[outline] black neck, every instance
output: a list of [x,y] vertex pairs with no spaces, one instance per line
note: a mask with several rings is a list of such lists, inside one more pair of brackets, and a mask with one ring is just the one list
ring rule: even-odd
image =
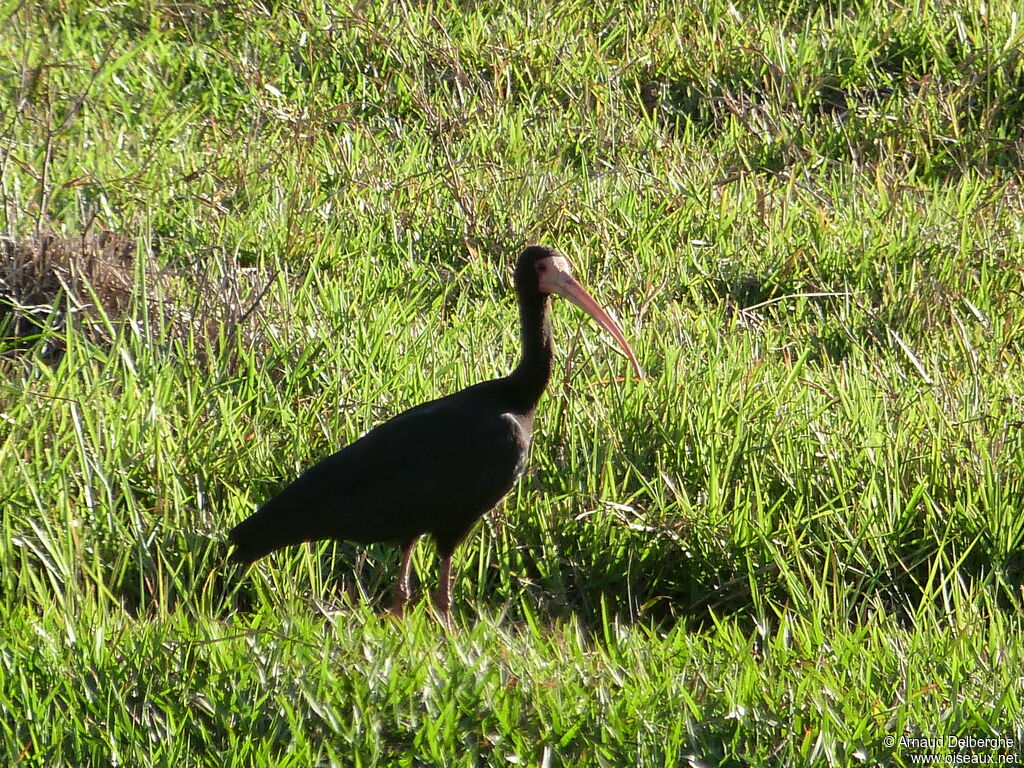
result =
[[545,389],[551,373],[553,346],[548,296],[533,292],[520,292],[518,297],[520,317],[522,353],[520,361],[516,367],[505,379],[509,386],[509,393],[517,413],[532,413]]

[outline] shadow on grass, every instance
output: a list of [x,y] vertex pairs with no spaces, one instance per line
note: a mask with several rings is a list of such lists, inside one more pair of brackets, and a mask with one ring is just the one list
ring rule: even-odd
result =
[[[789,611],[804,615],[819,612],[854,626],[881,610],[911,628],[924,607],[943,613],[987,594],[990,609],[1024,611],[1024,547],[1003,556],[983,540],[938,543],[924,530],[902,532],[894,540],[886,562],[858,563],[838,559],[833,547],[815,544],[799,552],[799,561],[775,562],[754,547],[723,558],[691,551],[676,537],[648,535],[643,551],[631,546],[611,550],[587,564],[567,547],[570,561],[546,573],[526,548],[484,570],[484,579],[478,579],[476,565],[456,556],[455,610],[462,623],[472,622],[476,612],[486,608],[514,623],[525,621],[524,609],[541,622],[572,619],[598,639],[611,621],[663,631],[679,625],[699,632],[726,618],[748,631],[773,625],[776,614]],[[258,572],[228,561],[228,544],[200,533],[179,531],[144,542],[127,542],[116,554],[102,554],[97,560],[103,574],[84,568],[63,574],[46,555],[46,547],[27,533],[19,536],[11,568],[18,580],[53,585],[59,594],[105,592],[133,618],[151,618],[180,610],[221,619],[265,610],[268,602],[308,601],[312,610],[344,610],[363,604],[382,615],[390,603],[399,560],[397,549],[383,545],[364,547],[345,542],[304,546],[315,550],[304,558],[295,546],[271,555]],[[430,556],[428,569],[414,578],[414,601],[429,600],[437,573]]]
[[[750,79],[753,73],[707,82],[665,75],[632,84],[640,112],[658,124],[663,132],[676,139],[711,139],[736,134],[740,140],[724,150],[723,166],[771,175],[782,173],[798,162],[825,159],[841,163],[878,164],[891,158],[895,144],[922,180],[951,181],[972,171],[1019,170],[1023,159],[1015,140],[1024,112],[1019,94],[1024,90],[1024,71],[1016,57],[968,76],[960,82],[944,82],[930,75],[907,76],[899,51],[893,54],[895,70],[879,75],[880,82],[851,83],[847,77],[823,76],[808,82],[775,82],[777,75],[765,72],[756,85]],[[938,125],[934,134],[912,130],[926,116]],[[941,137],[955,132],[962,137],[953,147]],[[992,94],[1004,95],[1000,102]]]

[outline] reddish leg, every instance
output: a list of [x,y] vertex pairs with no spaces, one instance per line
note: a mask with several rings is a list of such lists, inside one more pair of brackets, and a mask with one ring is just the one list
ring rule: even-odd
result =
[[440,623],[448,630],[452,630],[451,614],[450,616],[452,578],[451,565],[451,553],[441,558],[439,573],[439,586],[434,601]]
[[403,543],[402,548],[401,563],[398,577],[395,588],[394,600],[389,612],[396,617],[402,617],[411,593],[410,588],[410,575],[412,551],[416,542],[413,540]]

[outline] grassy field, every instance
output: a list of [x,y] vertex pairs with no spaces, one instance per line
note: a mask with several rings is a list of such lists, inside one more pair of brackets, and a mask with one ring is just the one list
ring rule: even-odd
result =
[[[116,311],[81,285],[76,323],[63,294],[32,345],[6,334],[0,354],[0,763],[21,766],[584,766],[909,765],[919,758],[1024,760],[1024,376],[1024,189],[1024,32],[1015,2],[670,2],[468,3],[90,3],[0,2],[0,230],[29,250],[48,232],[70,244],[109,230],[128,243],[131,291]],[[568,253],[581,282],[618,316],[649,376],[642,381],[572,306],[555,306],[558,361],[538,418],[530,469],[517,491],[476,529],[456,556],[455,635],[446,635],[422,603],[401,623],[382,617],[399,561],[394,549],[343,544],[290,548],[243,572],[226,564],[226,530],[311,463],[403,408],[509,370],[519,351],[510,270],[519,248],[536,241]],[[437,581],[432,549],[421,545],[415,561],[418,593]]]

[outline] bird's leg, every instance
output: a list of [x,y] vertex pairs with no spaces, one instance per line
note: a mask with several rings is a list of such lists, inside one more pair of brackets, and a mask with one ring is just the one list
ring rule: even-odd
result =
[[441,557],[439,573],[439,585],[434,597],[434,601],[440,623],[447,629],[452,630],[451,616],[450,614],[452,578],[451,565],[452,554],[450,553]]
[[401,617],[404,613],[405,607],[410,597],[410,574],[412,553],[415,543],[415,539],[402,543],[401,563],[397,582],[396,580],[394,599],[389,612],[396,617]]

